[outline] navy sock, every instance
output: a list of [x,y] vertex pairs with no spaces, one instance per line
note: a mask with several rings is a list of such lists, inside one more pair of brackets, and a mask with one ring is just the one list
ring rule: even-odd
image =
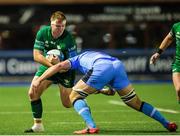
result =
[[33,113],[33,117],[36,118],[42,118],[42,111],[43,113],[42,103],[41,99],[37,99],[39,100],[32,101],[31,104],[31,108]]
[[151,105],[147,103],[143,102],[145,103],[142,103],[142,105],[140,111],[147,115],[148,116],[156,120],[162,124],[166,129],[168,126],[169,121],[164,118],[158,110]]
[[76,110],[76,113],[77,111],[79,115],[83,118],[86,123],[87,126],[92,128],[96,128],[96,125],[93,119],[91,114],[90,109],[86,103],[83,99],[79,99],[75,101],[73,105],[75,110]]

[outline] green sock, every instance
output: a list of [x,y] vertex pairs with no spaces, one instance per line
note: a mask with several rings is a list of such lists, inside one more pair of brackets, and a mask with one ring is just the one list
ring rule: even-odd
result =
[[42,111],[43,113],[42,103],[41,99],[37,99],[39,100],[31,101],[31,107],[34,119],[35,118],[42,118]]

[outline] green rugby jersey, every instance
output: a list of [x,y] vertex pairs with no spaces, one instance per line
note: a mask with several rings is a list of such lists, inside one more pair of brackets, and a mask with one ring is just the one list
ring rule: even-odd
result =
[[170,32],[170,33],[175,40],[176,42],[176,51],[175,58],[172,64],[172,72],[180,72],[180,22],[176,23],[175,23],[172,28]]
[[45,56],[47,52],[52,49],[58,49],[62,51],[65,57],[65,59],[75,56],[77,53],[77,46],[74,39],[70,33],[66,30],[64,32],[59,38],[55,39],[52,36],[51,31],[51,27],[49,26],[43,26],[38,32],[36,36],[34,47],[34,49],[36,49],[40,50],[44,52],[44,54]]
[[[51,31],[51,27],[49,26],[45,26],[41,28],[37,33],[34,45],[34,49],[36,49],[42,51],[43,51],[45,57],[48,51],[53,49],[57,49],[61,50],[64,55],[64,60],[74,56],[77,55],[77,46],[73,37],[67,30],[64,30],[64,32],[59,38],[55,39],[52,36]],[[72,70],[61,74],[59,73],[56,74],[50,78],[48,79],[51,80],[55,83],[61,83],[63,86],[68,87],[72,87],[74,84],[75,76],[75,72],[74,70],[72,71]],[[41,76],[47,69],[47,67],[42,65],[41,65],[35,75],[37,76]]]
[[172,28],[170,32],[173,37],[176,41],[176,59],[180,60],[180,22],[176,23],[175,23]]

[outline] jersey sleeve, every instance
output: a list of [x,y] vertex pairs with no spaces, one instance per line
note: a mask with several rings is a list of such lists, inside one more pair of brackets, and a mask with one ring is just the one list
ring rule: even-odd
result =
[[78,69],[79,63],[78,59],[80,58],[77,56],[67,59],[69,60],[71,64],[71,68],[69,69],[73,70]]
[[71,42],[70,41],[68,50],[69,54],[69,58],[73,57],[77,55],[77,45],[75,41],[75,39],[69,32],[69,38]]
[[45,43],[43,39],[43,30],[41,29],[37,32],[36,37],[34,44],[34,49],[40,50],[43,51],[45,46],[44,45]]
[[175,37],[175,31],[177,24],[174,24],[171,29],[170,32],[170,33],[174,39]]

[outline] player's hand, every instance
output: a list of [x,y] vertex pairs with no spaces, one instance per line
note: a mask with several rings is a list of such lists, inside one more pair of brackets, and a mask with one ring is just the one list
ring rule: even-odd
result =
[[101,90],[97,91],[93,94],[99,94],[100,93],[106,95],[111,96],[115,95],[115,90],[113,88],[106,86]]
[[152,55],[150,59],[150,64],[155,64],[160,55],[159,53],[156,53]]
[[54,65],[60,62],[59,57],[56,55],[49,55],[47,58],[50,63]]

